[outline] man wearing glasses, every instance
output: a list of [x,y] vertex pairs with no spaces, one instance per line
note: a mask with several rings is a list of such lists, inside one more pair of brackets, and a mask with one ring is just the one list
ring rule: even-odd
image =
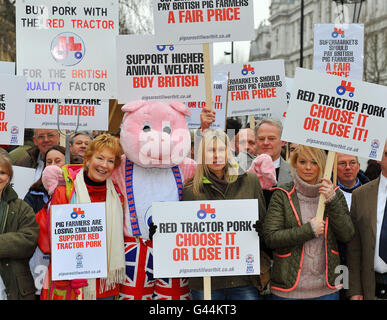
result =
[[27,150],[27,155],[19,160],[15,161],[14,165],[19,166],[31,168],[36,168],[34,182],[38,180],[44,167],[43,159],[47,150],[51,147],[55,145],[59,145],[60,141],[60,135],[58,131],[54,129],[35,129],[33,138],[34,146]]
[[357,157],[355,156],[341,153],[337,153],[337,173],[338,185],[343,193],[347,201],[348,209],[350,209],[351,203],[352,192],[357,188],[369,181],[368,177],[360,170],[360,164]]

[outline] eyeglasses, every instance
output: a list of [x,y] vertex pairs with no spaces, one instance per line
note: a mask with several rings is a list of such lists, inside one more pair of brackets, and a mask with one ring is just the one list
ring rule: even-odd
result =
[[359,162],[353,160],[349,162],[338,162],[337,165],[342,168],[346,168],[348,165],[352,168],[354,168],[358,163]]
[[50,133],[46,135],[42,135],[36,136],[36,139],[40,141],[47,139],[51,140],[57,137],[58,134],[56,133]]

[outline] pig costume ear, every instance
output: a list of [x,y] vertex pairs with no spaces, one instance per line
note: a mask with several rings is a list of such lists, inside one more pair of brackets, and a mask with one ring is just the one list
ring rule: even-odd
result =
[[168,103],[173,109],[181,113],[186,116],[191,116],[191,113],[186,105],[182,103],[175,101],[173,101]]
[[133,112],[140,108],[145,104],[148,102],[141,100],[137,100],[139,101],[134,101],[126,104],[122,106],[121,110],[124,112],[132,113]]
[[[126,113],[130,113],[134,112],[142,107],[149,102],[140,100],[139,101],[135,101],[125,104],[121,109],[122,111]],[[190,116],[191,114],[187,106],[182,103],[175,101],[171,101],[173,102],[165,102],[176,111],[181,113],[186,116]]]

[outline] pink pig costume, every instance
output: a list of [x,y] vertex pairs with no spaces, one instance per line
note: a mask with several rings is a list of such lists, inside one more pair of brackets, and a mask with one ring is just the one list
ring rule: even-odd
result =
[[150,209],[152,202],[163,201],[181,201],[183,183],[193,176],[196,168],[196,163],[185,156],[190,152],[190,136],[185,117],[190,115],[189,108],[180,102],[136,101],[124,105],[121,110],[125,112],[121,129],[120,139],[124,152],[121,165],[113,174],[113,179],[118,184],[121,191],[126,195],[124,221],[125,250],[126,264],[126,278],[120,289],[120,299],[125,300],[163,299],[174,300],[182,300],[189,299],[188,280],[183,278],[167,279],[153,279],[153,266],[152,243],[149,239]]

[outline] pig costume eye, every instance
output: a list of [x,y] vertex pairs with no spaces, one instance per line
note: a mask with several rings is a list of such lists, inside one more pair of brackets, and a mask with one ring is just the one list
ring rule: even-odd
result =
[[170,125],[167,125],[163,127],[163,132],[168,134],[172,134],[171,133],[172,130]]
[[150,123],[144,123],[142,131],[143,130],[144,132],[148,132],[151,131],[152,128]]

